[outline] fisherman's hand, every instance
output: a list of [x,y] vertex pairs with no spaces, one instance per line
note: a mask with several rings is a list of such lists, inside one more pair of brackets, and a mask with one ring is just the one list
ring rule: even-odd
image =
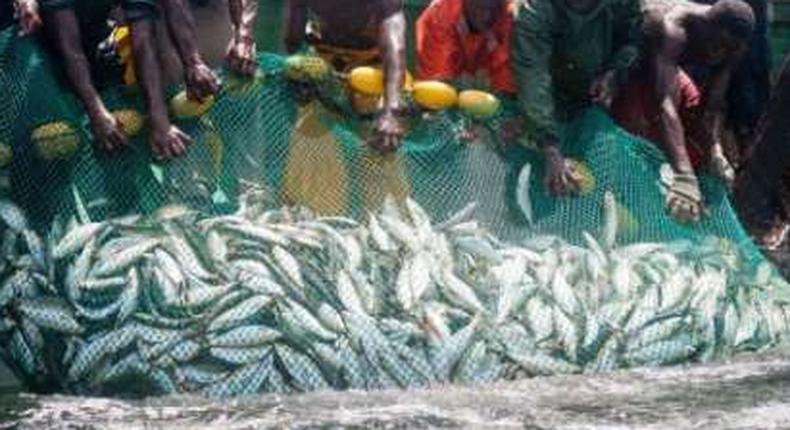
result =
[[501,126],[499,130],[499,138],[502,143],[506,144],[510,144],[519,140],[524,134],[523,120],[519,118],[513,118],[505,121]]
[[480,125],[469,121],[464,121],[461,125],[456,134],[459,140],[465,143],[472,143],[477,142],[481,135]]
[[20,28],[20,34],[24,36],[30,35],[36,32],[43,24],[39,12],[39,7],[37,1],[33,0],[16,0],[15,5],[15,18],[18,20]]
[[174,158],[185,154],[187,148],[192,142],[191,138],[177,127],[173,125],[170,125],[162,131],[153,131],[149,137],[149,144],[154,156],[158,160],[165,160]]
[[185,67],[185,79],[187,90],[188,98],[194,100],[202,100],[209,96],[218,93],[221,87],[220,81],[216,75],[201,59],[190,64]]
[[609,109],[613,101],[616,94],[615,73],[612,69],[605,72],[593,81],[589,91],[589,95],[592,102],[605,108]]
[[546,161],[546,175],[544,179],[546,188],[550,193],[560,196],[576,194],[580,189],[580,179],[570,164],[566,162],[556,145],[549,145],[544,147],[544,154]]
[[385,111],[378,118],[376,126],[376,135],[370,144],[377,150],[383,153],[395,152],[400,146],[404,132],[400,120],[393,111]]
[[671,216],[677,221],[683,223],[693,223],[698,222],[701,218],[703,210],[702,197],[697,177],[692,173],[675,173],[666,197],[667,207]]
[[234,38],[229,45],[226,54],[226,63],[230,70],[239,74],[250,77],[253,76],[258,66],[256,59],[256,45],[254,39],[250,37],[244,37],[240,38]]
[[108,111],[105,109],[100,109],[97,113],[90,115],[90,122],[93,138],[98,147],[103,150],[111,153],[119,150],[128,144],[128,140],[123,131],[123,127],[120,121]]

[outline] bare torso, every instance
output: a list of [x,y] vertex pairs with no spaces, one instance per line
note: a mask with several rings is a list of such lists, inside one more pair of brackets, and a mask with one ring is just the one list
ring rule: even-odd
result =
[[689,15],[702,13],[708,6],[694,3],[686,0],[644,0],[643,45],[646,59],[661,54],[662,48],[666,48],[668,42],[681,46],[676,58],[678,62],[693,62],[697,54],[693,48],[702,44],[689,43],[688,36],[684,27],[684,22]]

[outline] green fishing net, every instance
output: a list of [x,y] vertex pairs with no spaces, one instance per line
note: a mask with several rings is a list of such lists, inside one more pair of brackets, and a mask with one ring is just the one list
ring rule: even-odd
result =
[[[494,119],[474,120],[453,109],[441,112],[410,111],[403,148],[384,157],[368,148],[373,121],[352,113],[344,86],[333,78],[319,85],[313,100],[298,100],[282,73],[283,57],[264,53],[255,80],[225,76],[225,87],[206,115],[176,121],[194,140],[186,156],[166,163],[153,162],[147,146],[145,125],[125,151],[108,157],[90,144],[86,120],[47,58],[31,40],[18,38],[9,29],[0,35],[0,141],[13,149],[13,160],[5,169],[0,297],[0,341],[2,357],[31,390],[126,396],[198,392],[215,398],[269,392],[410,387],[450,382],[477,383],[539,375],[613,370],[624,367],[712,360],[776,345],[787,331],[786,284],[751,243],[729,203],[724,185],[712,176],[701,177],[707,212],[699,225],[679,225],[666,215],[661,174],[665,159],[655,147],[618,129],[601,109],[583,112],[563,129],[563,151],[590,171],[583,194],[570,199],[548,196],[542,185],[543,159],[527,143],[505,143],[498,137],[506,123],[518,117],[513,103],[506,100]],[[112,111],[143,110],[139,94],[131,87],[106,88],[102,96]],[[47,125],[55,149],[43,150],[31,135]],[[476,130],[477,139],[464,138],[470,128]]]

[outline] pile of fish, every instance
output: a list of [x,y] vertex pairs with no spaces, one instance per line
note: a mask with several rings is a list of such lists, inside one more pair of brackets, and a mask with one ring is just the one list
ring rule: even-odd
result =
[[650,366],[719,359],[737,352],[771,347],[787,334],[790,315],[778,296],[789,288],[768,263],[747,267],[737,249],[714,237],[704,243],[679,242],[618,245],[617,214],[605,212],[602,231],[586,234],[582,247],[551,236],[534,237],[516,245],[500,242],[473,219],[474,205],[436,224],[415,201],[388,202],[362,222],[340,217],[321,217],[290,208],[272,210],[245,198],[233,215],[211,216],[172,206],[150,216],[53,226],[45,239],[30,230],[21,211],[8,202],[0,202],[0,217],[4,222],[0,268],[0,342],[3,358],[32,389],[99,395],[144,395],[186,393],[228,397],[264,392],[286,393],[330,389],[372,390],[449,383],[480,383],[539,375],[608,371],[631,366]]

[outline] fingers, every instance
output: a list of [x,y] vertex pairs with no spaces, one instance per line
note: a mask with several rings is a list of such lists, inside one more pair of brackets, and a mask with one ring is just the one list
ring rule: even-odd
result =
[[686,224],[700,222],[703,210],[701,205],[680,196],[671,196],[668,201],[668,205],[670,216],[680,223]]
[[127,146],[129,142],[122,123],[117,117],[113,117],[115,121],[115,130],[111,133],[111,137],[113,141],[114,146],[118,149]]
[[257,62],[252,59],[248,58],[243,61],[242,68],[242,73],[248,76],[252,76],[254,75],[257,68]]
[[187,85],[187,98],[191,100],[200,101],[204,99],[204,92],[200,85],[200,84],[193,83],[192,85]]
[[112,151],[118,150],[126,146],[128,142],[125,135],[119,131],[115,131],[108,136],[109,146],[109,150]]
[[669,208],[670,216],[678,222],[684,224],[688,223],[690,218],[689,212],[680,199],[672,198],[668,204]]
[[546,182],[547,186],[549,192],[554,195],[561,196],[566,194],[566,187],[562,175],[550,174],[547,178]]
[[255,51],[254,47],[248,47],[240,48],[232,45],[229,49],[226,58],[226,63],[229,69],[245,76],[253,76],[258,66],[255,57]]
[[187,148],[192,142],[191,138],[185,133],[179,129],[176,128],[174,131],[175,137],[174,135],[172,140],[173,144],[173,151],[174,155],[178,156],[185,155]]
[[391,153],[397,151],[401,145],[402,139],[400,135],[396,134],[379,132],[375,137],[370,140],[369,145],[374,149],[383,154]]
[[386,134],[382,136],[383,145],[382,146],[382,152],[389,153],[393,152],[397,149],[398,145],[397,141],[398,139],[397,137],[391,134]]
[[162,161],[170,157],[165,145],[161,145],[154,141],[151,145],[151,150],[156,161]]
[[151,144],[152,153],[157,161],[162,161],[167,160],[184,155],[187,151],[187,147],[192,143],[192,139],[185,133],[176,127],[172,127],[164,137],[152,137]]
[[209,68],[201,68],[192,72],[189,77],[189,81],[187,87],[187,95],[189,99],[200,101],[211,95],[218,93],[220,89],[221,85],[219,80]]

